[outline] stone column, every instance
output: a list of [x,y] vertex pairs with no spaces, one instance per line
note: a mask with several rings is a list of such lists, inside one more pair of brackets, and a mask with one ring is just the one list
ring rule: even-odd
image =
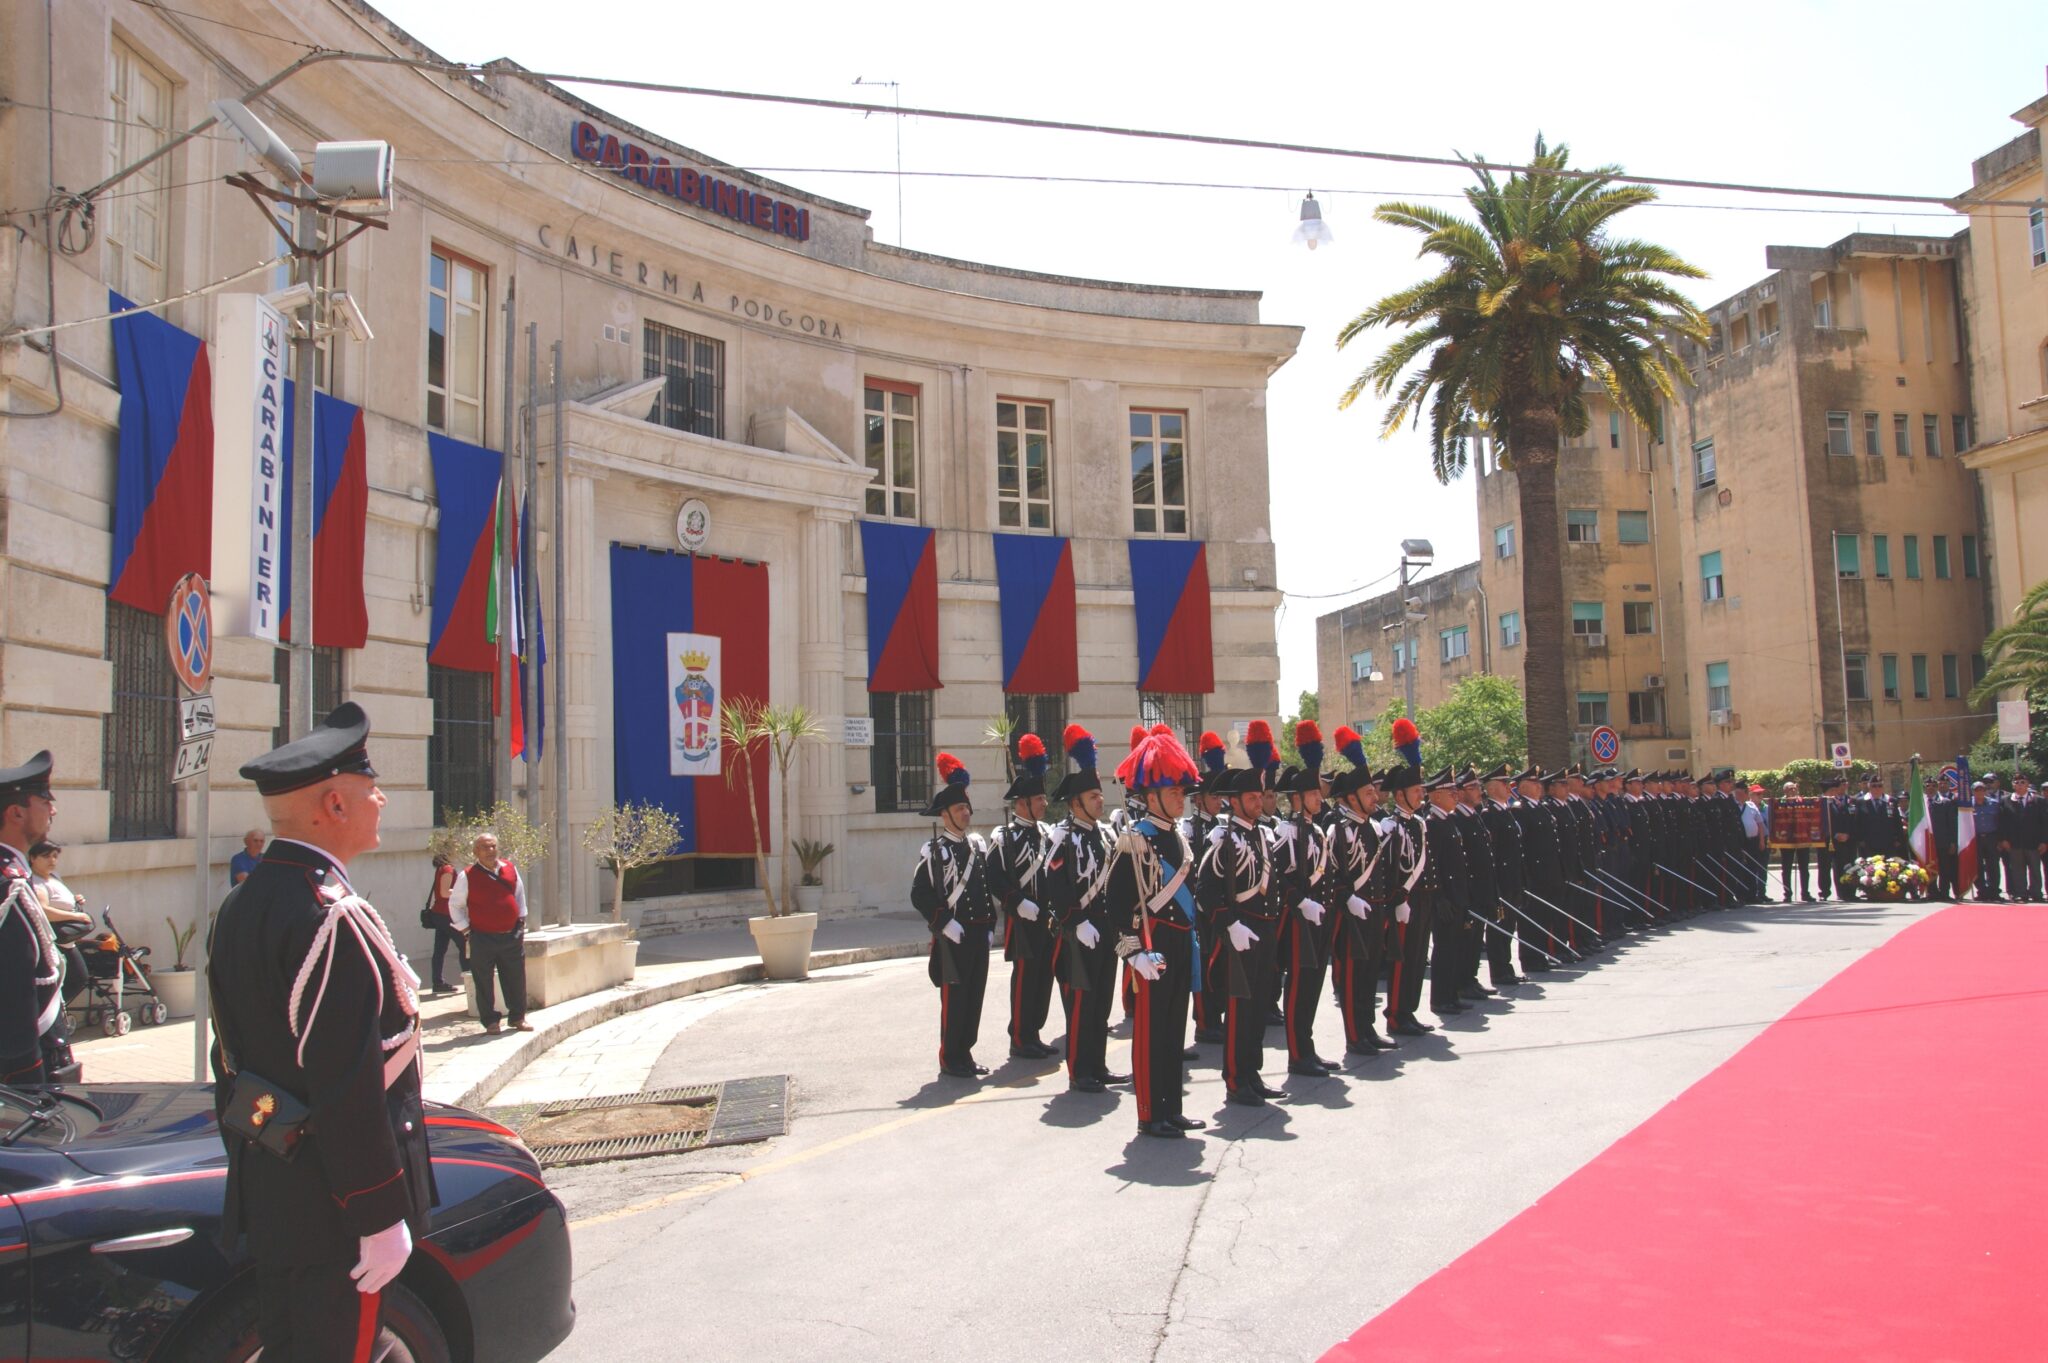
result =
[[556,740],[567,742],[569,846],[561,850],[569,870],[574,921],[590,921],[609,911],[609,900],[596,892],[599,878],[593,857],[581,848],[585,831],[612,799],[608,761],[600,761],[598,715],[609,706],[611,696],[597,694],[610,672],[598,667],[597,575],[607,571],[608,544],[597,531],[594,478],[574,465],[573,457],[566,476],[564,522],[557,546],[564,559],[564,617],[556,646],[563,650],[566,691],[566,732]]
[[800,522],[801,545],[798,572],[799,622],[799,693],[802,704],[818,719],[822,737],[805,745],[799,763],[798,836],[832,843],[837,850],[823,868],[828,898],[843,903],[849,883],[845,872],[848,861],[846,802],[848,756],[844,744],[844,598],[841,584],[851,513],[834,508],[805,511]]

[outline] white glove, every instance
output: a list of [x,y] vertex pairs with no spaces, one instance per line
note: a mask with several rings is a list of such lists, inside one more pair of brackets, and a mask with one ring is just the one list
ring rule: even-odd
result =
[[1411,907],[1407,902],[1403,902],[1395,910],[1395,918],[1397,923],[1405,925],[1410,921],[1411,913]]
[[1305,898],[1297,905],[1303,917],[1313,925],[1319,926],[1322,920],[1324,912],[1324,907],[1312,898]]
[[961,943],[964,937],[964,931],[958,919],[950,919],[941,930],[942,935],[955,944]]
[[1164,959],[1156,953],[1140,952],[1130,957],[1130,963],[1133,970],[1149,982],[1158,980],[1164,974]]
[[1349,912],[1357,918],[1364,919],[1368,916],[1370,905],[1357,894],[1353,894],[1348,897],[1346,906]]
[[402,1219],[384,1230],[359,1238],[361,1258],[351,1273],[360,1294],[378,1294],[400,1275],[411,1255],[413,1244],[407,1223]]
[[1025,898],[1019,901],[1015,910],[1018,916],[1026,921],[1035,922],[1039,919],[1041,911],[1039,906],[1032,900]]
[[1091,950],[1098,946],[1101,940],[1100,932],[1093,923],[1085,920],[1076,927],[1075,936],[1084,948]]
[[1242,922],[1234,922],[1228,925],[1227,932],[1234,948],[1240,952],[1248,951],[1251,944],[1259,940],[1258,935]]

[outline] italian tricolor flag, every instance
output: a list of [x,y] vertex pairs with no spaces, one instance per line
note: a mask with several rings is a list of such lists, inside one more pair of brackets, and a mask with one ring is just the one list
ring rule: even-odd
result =
[[1931,875],[1935,873],[1937,861],[1934,836],[1919,763],[1917,759],[1911,763],[1907,824],[1910,849],[1914,857]]

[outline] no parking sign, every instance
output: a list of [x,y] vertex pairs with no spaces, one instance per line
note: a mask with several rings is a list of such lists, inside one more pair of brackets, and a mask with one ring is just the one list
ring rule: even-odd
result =
[[1619,754],[1619,736],[1610,726],[1600,726],[1593,731],[1590,740],[1591,751],[1595,759],[1603,765],[1614,762]]

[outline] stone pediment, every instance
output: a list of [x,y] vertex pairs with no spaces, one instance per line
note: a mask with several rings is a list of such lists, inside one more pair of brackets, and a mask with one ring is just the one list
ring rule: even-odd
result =
[[665,381],[660,374],[601,391],[581,400],[581,405],[642,419],[646,418]]
[[779,409],[757,412],[750,417],[748,443],[760,447],[837,462],[851,468],[865,468],[793,410],[785,406]]

